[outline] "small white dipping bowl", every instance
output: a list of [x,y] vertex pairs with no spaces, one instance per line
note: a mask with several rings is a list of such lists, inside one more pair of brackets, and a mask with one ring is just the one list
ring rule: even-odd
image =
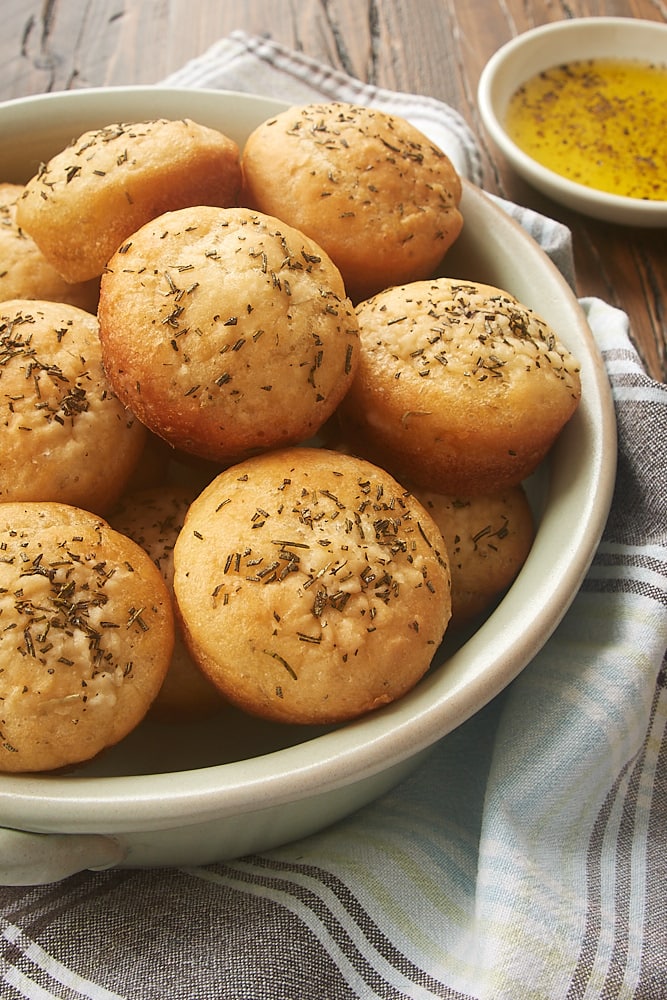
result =
[[[428,675],[403,699],[349,724],[328,730],[281,726],[241,717],[171,725],[147,721],[114,748],[66,774],[0,775],[0,884],[51,882],[80,869],[125,866],[201,864],[267,849],[321,829],[382,794],[415,769],[436,742],[475,713],[515,678],[544,644],[568,608],[590,564],[607,518],[615,477],[616,445],[614,413],[606,372],[586,319],[569,286],[537,244],[499,206],[466,182],[462,202],[464,231],[447,258],[448,275],[498,285],[540,313],[582,363],[582,403],[533,481],[538,529],[533,547],[521,574],[497,608],[467,641],[442,646]],[[254,127],[286,106],[272,100],[222,92],[133,87],[65,92],[0,104],[0,180],[26,181],[45,160],[87,129],[157,117],[188,117],[227,133],[241,144]]]
[[536,74],[564,63],[595,58],[633,59],[667,65],[667,24],[625,17],[593,17],[549,23],[521,34],[500,48],[487,63],[481,75],[478,88],[478,104],[482,120],[490,136],[516,171],[533,186],[558,202],[589,216],[611,222],[644,227],[667,227],[667,200],[643,200],[611,194],[574,182],[540,164],[518,147],[506,133],[504,123],[508,104],[518,88]]

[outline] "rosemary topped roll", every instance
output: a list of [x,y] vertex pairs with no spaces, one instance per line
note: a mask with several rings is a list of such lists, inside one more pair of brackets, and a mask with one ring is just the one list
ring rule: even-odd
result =
[[94,313],[97,307],[99,282],[93,279],[88,281],[74,284],[67,282],[46,258],[34,241],[16,222],[17,205],[24,190],[23,184],[0,183],[0,301],[18,298],[43,300],[69,303]]
[[0,771],[32,771],[51,770],[90,759],[128,734],[144,718],[165,677],[173,646],[173,612],[168,591],[155,564],[140,547],[93,514],[59,503],[0,503],[0,618],[3,624],[0,634]]
[[146,439],[146,429],[114,394],[102,366],[98,321],[95,316],[75,306],[38,300],[15,299],[0,304],[0,418],[3,426],[0,441],[0,501],[59,501],[104,514],[120,496],[138,464]]
[[275,215],[308,234],[327,251],[341,271],[350,297],[356,301],[392,285],[430,276],[458,236],[464,223],[458,206],[462,195],[461,181],[450,159],[406,119],[364,106],[339,102],[309,104],[292,108],[260,124],[247,139],[242,153],[243,197],[256,209]]
[[[150,555],[161,573],[171,596],[173,597],[173,556],[174,546],[190,504],[197,494],[195,487],[166,483],[127,494],[109,518],[111,526],[137,543]],[[150,712],[151,718],[167,722],[177,722],[204,717],[220,711],[224,703],[217,691],[195,664],[183,641],[178,621],[176,621],[175,642],[169,670]]]
[[105,369],[117,394],[149,428],[176,448],[225,465],[269,448],[297,443],[315,434],[337,406],[351,383],[358,359],[358,322],[337,268],[314,241],[276,219],[243,208],[225,209],[202,206],[165,214],[137,231],[115,254],[101,280],[99,319]]
[[241,181],[238,145],[226,135],[189,120],[158,119],[133,123],[114,123],[86,132],[44,164],[28,182],[17,207],[17,223],[35,240],[42,253],[68,282],[77,282],[99,276],[116,248],[138,227],[166,211],[197,204],[236,205]]
[[452,627],[461,628],[489,611],[518,575],[530,551],[535,535],[535,524],[530,504],[522,484],[491,494],[480,494],[470,497],[449,496],[415,488],[414,493],[427,509],[443,534],[448,554],[452,580]]
[[450,574],[442,535],[423,506],[383,470],[353,456],[307,447],[274,451],[239,464],[221,473],[192,504],[176,543],[174,589],[186,639],[196,661],[229,700],[252,714],[284,722],[322,724],[348,720],[390,703],[410,690],[426,672],[446,629],[451,613]]
[[466,496],[497,491],[519,483],[537,468],[578,406],[581,393],[579,364],[546,321],[504,290],[471,281],[440,278],[391,288],[358,305],[361,345],[360,363],[352,386],[339,411],[346,434],[360,452],[387,468],[401,479],[436,492]]

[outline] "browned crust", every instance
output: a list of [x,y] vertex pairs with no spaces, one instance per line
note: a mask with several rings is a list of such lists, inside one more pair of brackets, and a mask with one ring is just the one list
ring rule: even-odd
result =
[[4,554],[0,566],[0,612],[4,625],[0,635],[0,771],[45,771],[87,760],[120,740],[143,719],[166,674],[173,644],[173,612],[167,589],[156,566],[141,548],[93,515],[59,503],[0,503],[0,542]]
[[349,387],[358,361],[358,323],[337,269],[323,251],[307,237],[281,221],[247,209],[198,207],[167,214],[140,229],[113,257],[101,283],[99,318],[105,368],[116,392],[150,429],[175,447],[225,465],[268,448],[297,443],[313,435],[335,409]]
[[103,370],[97,317],[83,310],[63,303],[19,299],[0,303],[0,421],[2,425],[2,446],[0,450],[0,501],[60,501],[104,514],[122,493],[139,460],[147,435],[144,427],[115,395]]
[[363,453],[403,479],[438,492],[463,495],[492,492],[520,482],[536,469],[579,404],[581,389],[578,364],[545,321],[506,292],[480,283],[441,278],[388,289],[358,306],[362,354],[354,382],[339,411],[348,439]]
[[28,183],[17,208],[17,223],[28,232],[57,271],[70,283],[99,276],[117,247],[144,223],[166,211],[197,204],[236,205],[241,181],[238,145],[223,134],[188,120],[157,120],[135,123],[116,123],[85,133],[41,168]]
[[427,510],[386,473],[366,461],[320,449],[296,448],[266,454],[224,471],[192,505],[175,548],[175,592],[188,643],[196,659],[226,697],[250,713],[277,720],[310,724],[343,721],[380,707],[405,694],[425,674],[446,629],[451,607],[449,570],[442,537]]
[[367,107],[336,102],[295,107],[260,125],[247,139],[242,155],[245,201],[257,209],[277,216],[316,239],[340,268],[349,295],[355,302],[391,285],[427,277],[433,272],[459,234],[463,221],[458,207],[461,197],[461,181],[449,158],[407,120]]

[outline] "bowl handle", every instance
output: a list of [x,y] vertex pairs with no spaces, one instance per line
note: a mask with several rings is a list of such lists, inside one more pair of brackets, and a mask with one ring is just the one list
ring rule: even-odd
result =
[[0,885],[39,885],[58,881],[78,872],[89,869],[102,870],[112,867],[122,861],[125,855],[124,847],[114,838],[102,835],[29,833],[21,831],[0,828]]

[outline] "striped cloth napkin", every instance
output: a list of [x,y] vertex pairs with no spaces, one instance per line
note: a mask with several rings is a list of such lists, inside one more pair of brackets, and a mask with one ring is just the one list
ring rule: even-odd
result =
[[[582,301],[602,353],[614,392],[620,442],[617,488],[607,529],[588,576],[565,619],[544,649],[505,692],[440,743],[426,764],[395,790],[334,827],[295,844],[236,862],[180,870],[83,872],[53,886],[0,888],[0,994],[3,1000],[57,998],[324,1000],[363,998],[446,998],[450,1000],[569,1000],[588,998],[667,998],[667,756],[664,652],[667,644],[667,476],[666,472],[667,388],[648,379],[630,342],[627,317],[598,299]],[[263,39],[236,33],[165,81],[177,86],[212,87],[264,93],[295,102],[337,98],[375,105],[404,115],[442,146],[469,179],[480,181],[475,140],[458,114],[434,100],[373,88]],[[505,205],[572,277],[568,233],[562,226],[512,205]]]

